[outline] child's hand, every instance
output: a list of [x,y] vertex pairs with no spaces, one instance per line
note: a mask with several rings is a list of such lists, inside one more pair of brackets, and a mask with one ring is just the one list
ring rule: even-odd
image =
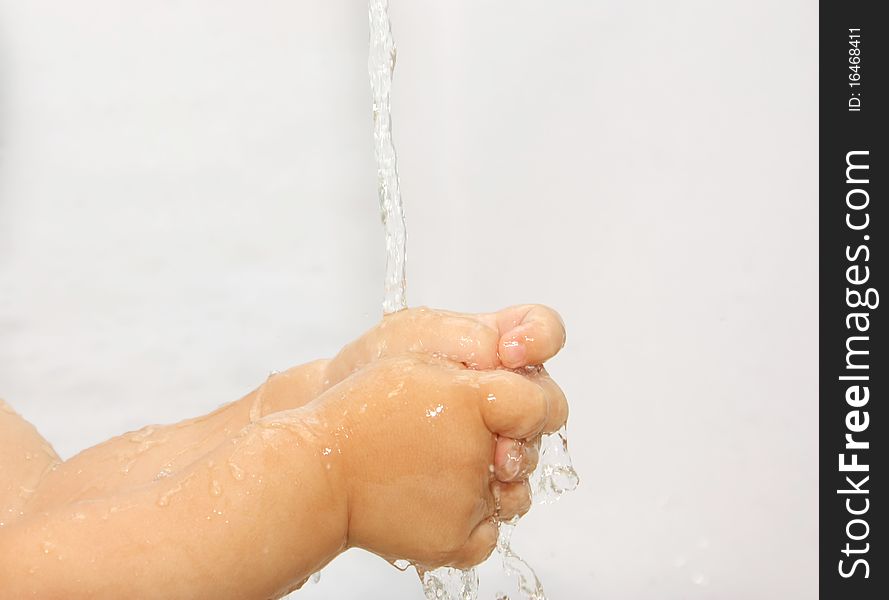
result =
[[327,366],[328,385],[334,385],[352,373],[375,360],[408,352],[424,353],[441,356],[475,369],[490,369],[500,367],[514,368],[542,364],[561,349],[565,341],[565,330],[561,319],[555,311],[543,305],[521,305],[508,308],[495,313],[477,314],[465,314],[426,308],[407,309],[385,316],[379,324],[345,347]]
[[[443,357],[472,369],[519,368],[541,365],[558,353],[565,344],[566,334],[562,319],[556,311],[543,305],[526,304],[513,306],[494,313],[461,313],[420,307],[386,315],[380,323],[343,349],[325,368],[326,387],[335,385],[362,367],[382,358],[394,356],[404,352],[411,352]],[[525,477],[536,465],[539,439],[515,440],[500,435],[497,442],[495,467],[497,476],[505,482]],[[538,368],[525,373],[529,375],[544,371]]]
[[[17,499],[24,490],[32,494],[20,508],[17,522],[0,534],[0,578],[9,597],[120,597],[137,589],[164,598],[187,590],[192,597],[280,597],[351,544],[392,559],[408,559],[421,567],[468,566],[486,559],[496,543],[497,521],[525,512],[531,504],[527,476],[536,464],[539,434],[557,430],[567,419],[566,398],[540,365],[558,351],[565,340],[559,316],[545,307],[525,306],[490,315],[465,315],[420,309],[397,313],[341,352],[334,361],[318,361],[277,375],[251,394],[212,413],[172,426],[147,427],[96,446],[43,473],[31,492],[18,479],[10,489]],[[21,461],[21,445],[7,445],[9,460]],[[5,431],[25,431],[22,420],[8,419]],[[30,435],[32,444],[45,444],[39,436]]]
[[567,403],[559,387],[540,369],[530,370],[527,376],[509,370],[481,371],[468,369],[461,363],[419,354],[405,354],[375,361],[320,396],[303,409],[317,428],[319,457],[328,469],[333,486],[347,494],[349,510],[348,545],[361,547],[391,559],[406,559],[428,568],[444,565],[463,567],[483,562],[495,546],[497,534],[496,518],[505,519],[525,512],[531,503],[526,479],[536,460],[536,452],[512,453],[516,469],[508,469],[508,450],[498,450],[498,436],[533,441],[543,432],[556,431],[567,419]]

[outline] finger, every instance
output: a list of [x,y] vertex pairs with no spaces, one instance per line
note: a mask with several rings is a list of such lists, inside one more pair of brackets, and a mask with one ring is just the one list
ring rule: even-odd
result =
[[[401,312],[385,317],[376,332],[378,343],[383,340],[384,349],[376,354],[390,355],[403,352],[420,352],[438,354],[453,361],[463,363],[472,368],[489,369],[499,366],[498,349],[499,331],[474,316],[425,308],[419,308]],[[396,329],[397,335],[389,335],[392,328]]]
[[543,433],[552,433],[559,430],[562,426],[566,424],[569,413],[569,407],[565,394],[544,368],[540,367],[534,372],[529,374],[528,377],[540,386],[544,391],[548,406],[546,423],[544,424]]
[[553,357],[565,345],[566,335],[564,324],[559,314],[549,307],[534,304],[510,307],[487,317],[489,323],[493,320],[500,335],[498,343],[498,352],[502,365],[511,368],[541,364]]
[[327,369],[329,380],[338,382],[373,360],[406,352],[415,352],[441,355],[449,359],[477,369],[490,369],[499,366],[498,345],[500,334],[496,327],[496,322],[487,322],[475,316],[423,308],[402,310],[385,316],[382,322],[342,349],[330,363]]
[[466,569],[484,562],[488,558],[495,548],[499,531],[497,526],[492,519],[487,518],[475,527],[465,545],[458,551],[456,556],[449,562],[450,566],[461,569]]
[[540,437],[537,437],[530,441],[511,439],[513,438],[500,437],[497,442],[495,450],[495,477],[502,482],[512,482],[527,478],[536,467],[538,461]]
[[528,480],[509,483],[496,481],[492,483],[492,492],[497,503],[497,518],[502,521],[507,521],[516,516],[521,516],[528,512],[532,504],[531,491]]
[[529,439],[539,435],[547,423],[548,415],[548,401],[545,390],[531,379],[508,370],[497,370],[484,372],[462,371],[460,375],[465,378],[479,391],[482,416],[489,430],[501,436],[516,439]]

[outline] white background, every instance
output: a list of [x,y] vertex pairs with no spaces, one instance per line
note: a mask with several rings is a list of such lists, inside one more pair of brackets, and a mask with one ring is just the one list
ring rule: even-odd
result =
[[[594,1],[394,0],[392,20],[399,51],[392,105],[409,233],[409,302],[463,310],[492,310],[516,302],[544,302],[559,308],[568,324],[569,344],[550,368],[572,401],[569,439],[583,488],[554,507],[537,508],[519,527],[514,546],[536,566],[552,599],[806,599],[816,597],[817,285],[817,4],[813,1]],[[167,0],[148,3],[113,0],[0,0],[0,393],[67,456],[122,431],[208,411],[261,383],[268,371],[332,353],[379,317],[385,254],[376,200],[366,59],[366,8],[362,0]],[[301,598],[420,598],[418,582],[373,557],[353,551],[335,562]]]

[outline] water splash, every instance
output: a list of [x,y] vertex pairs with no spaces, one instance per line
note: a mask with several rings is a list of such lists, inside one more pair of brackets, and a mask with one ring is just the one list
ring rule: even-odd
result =
[[448,567],[423,572],[422,577],[423,590],[427,600],[477,600],[478,594],[478,575],[475,569],[464,570]]
[[[511,548],[511,537],[518,520],[518,516],[509,521],[500,523],[496,549],[501,558],[502,570],[507,577],[514,578],[519,595],[512,600],[547,600],[542,584],[533,569]],[[478,600],[478,568],[462,569],[444,567],[424,572],[422,578],[424,594],[427,600]],[[502,592],[498,592],[495,600],[510,600],[510,596]],[[465,582],[472,582],[468,586]]]
[[383,306],[384,315],[406,308],[406,229],[397,168],[397,157],[392,137],[391,110],[390,99],[393,73],[396,60],[396,49],[392,35],[388,11],[388,0],[370,0],[368,12],[370,33],[368,68],[373,98],[373,127],[375,156],[377,163],[378,193],[382,220],[385,231],[387,258]]
[[564,494],[575,490],[579,484],[579,477],[573,467],[568,450],[566,429],[564,425],[559,431],[542,437],[540,455],[537,469],[531,474],[530,481],[533,499],[540,504],[549,504],[558,501]]
[[[549,504],[557,502],[566,493],[575,490],[579,484],[579,478],[573,467],[568,451],[566,430],[564,426],[555,433],[543,436],[538,466],[530,477],[533,498],[539,504]],[[515,581],[517,593],[512,598],[507,594],[499,592],[495,600],[548,600],[542,584],[531,566],[516,553],[511,544],[511,538],[519,519],[515,517],[509,521],[500,523],[496,549],[500,557],[504,573]],[[427,600],[477,600],[478,578],[476,569],[460,570],[446,567],[423,573],[423,587]],[[474,588],[464,588],[461,583],[467,580],[477,582]]]

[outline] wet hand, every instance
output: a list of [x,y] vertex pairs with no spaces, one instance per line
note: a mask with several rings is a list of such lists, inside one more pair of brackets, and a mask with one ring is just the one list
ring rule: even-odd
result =
[[355,371],[376,360],[408,352],[414,352],[440,356],[474,369],[515,368],[543,364],[561,349],[565,341],[565,330],[560,315],[547,306],[529,304],[515,306],[493,313],[460,313],[428,308],[413,308],[386,315],[380,323],[343,349],[327,366],[328,385],[334,385]]
[[335,487],[347,495],[349,508],[348,543],[393,560],[406,559],[427,568],[445,565],[464,567],[482,562],[495,547],[498,520],[524,513],[531,504],[527,476],[536,464],[536,444],[540,434],[557,430],[567,419],[567,405],[564,395],[541,367],[519,373],[505,369],[482,371],[469,369],[462,363],[420,354],[405,354],[375,361],[323,394],[306,408],[318,422],[318,458],[325,464]]

